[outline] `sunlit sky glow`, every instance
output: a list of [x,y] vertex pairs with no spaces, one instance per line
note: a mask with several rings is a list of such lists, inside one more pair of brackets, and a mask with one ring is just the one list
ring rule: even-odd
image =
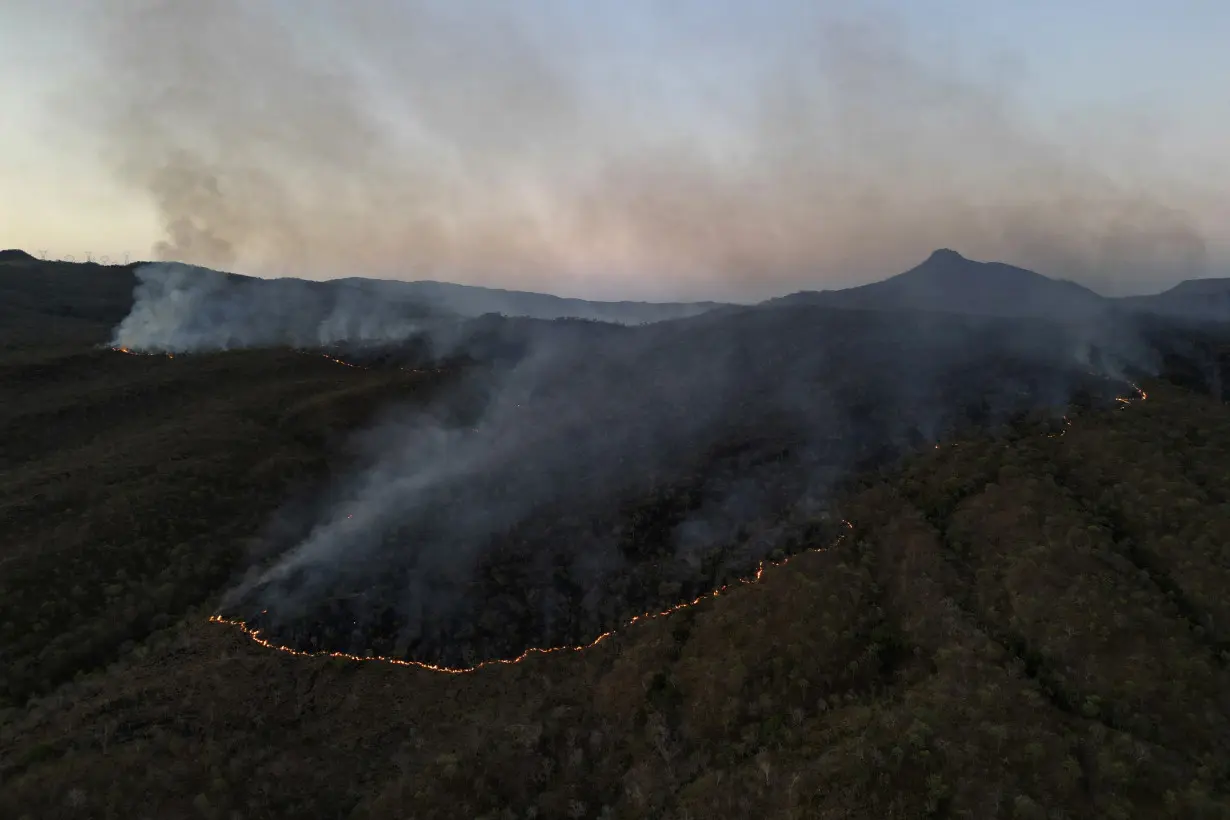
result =
[[1115,294],[1161,290],[1184,278],[1230,275],[1230,4],[1213,0],[1037,0],[884,0],[874,3],[736,2],[732,0],[531,0],[499,3],[458,0],[215,0],[9,0],[0,6],[0,184],[0,244],[58,257],[173,258],[262,275],[436,278],[601,298],[759,298],[802,288],[842,287],[900,272],[943,245],[977,258],[1006,260]]

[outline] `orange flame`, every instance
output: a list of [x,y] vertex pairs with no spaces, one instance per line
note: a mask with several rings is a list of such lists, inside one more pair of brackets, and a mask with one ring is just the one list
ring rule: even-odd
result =
[[[382,656],[363,656],[325,650],[314,652],[299,650],[275,643],[261,636],[261,630],[252,628],[240,619],[228,619],[218,613],[209,617],[210,622],[234,627],[263,647],[298,657],[326,657],[358,662],[380,662],[400,666],[415,667],[430,671],[456,675],[475,672],[486,667],[519,663],[534,655],[584,651],[598,645],[616,633],[618,629],[602,633],[589,643],[582,645],[528,648],[518,657],[482,661],[470,667],[449,667],[425,662]],[[773,562],[761,561],[752,576],[739,579],[689,601],[680,603],[665,610],[647,612],[633,617],[620,628],[625,629],[639,622],[667,616],[692,607],[708,599],[719,596],[731,588],[760,582],[767,567],[784,566],[798,554]],[[1124,405],[1148,399],[1147,393],[1137,385],[1131,384],[1136,396],[1115,398]],[[323,358],[345,366],[364,370],[371,369],[322,353]],[[849,533],[843,533],[831,545],[804,551],[809,552],[825,552],[840,545]],[[137,352],[125,347],[112,347],[114,351],[134,355],[157,355]],[[1072,425],[1070,418],[1064,417],[1065,428],[1051,437],[1062,437]],[[405,372],[442,372],[438,367],[427,371],[398,368]],[[853,530],[853,523],[842,521],[848,530]],[[937,443],[934,449],[940,449],[942,445]],[[167,353],[167,358],[173,358],[173,354]],[[948,446],[959,446],[954,442]]]
[[[112,351],[118,352],[130,355],[143,356],[154,356],[161,355],[157,353],[136,351],[127,347],[120,346],[111,348]],[[169,352],[162,354],[169,358],[174,358],[174,354]]]
[[370,368],[355,364],[330,355],[321,353],[322,356],[330,361],[349,367],[357,369],[366,370]]
[[[775,562],[760,561],[753,576],[738,579],[717,589],[661,611],[651,611],[633,617],[620,628],[602,633],[589,643],[583,645],[529,648],[515,658],[493,659],[480,662],[470,667],[450,667],[418,661],[382,656],[362,656],[326,650],[311,652],[280,645],[261,637],[261,630],[251,628],[240,619],[229,619],[217,614],[210,617],[210,622],[228,625],[237,628],[255,642],[263,647],[299,657],[326,657],[359,662],[381,662],[399,666],[414,667],[430,671],[456,675],[475,672],[486,667],[519,663],[532,656],[566,652],[580,652],[596,646],[609,638],[621,629],[626,629],[639,622],[668,616],[720,595],[735,587],[760,582],[767,567],[783,566],[795,557],[807,552],[820,553],[836,548],[847,536],[849,532],[841,534],[830,546],[811,549]],[[853,531],[853,523],[843,520],[842,525]]]

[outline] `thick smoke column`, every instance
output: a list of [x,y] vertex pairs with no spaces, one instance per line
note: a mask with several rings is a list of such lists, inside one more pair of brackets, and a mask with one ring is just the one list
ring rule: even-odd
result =
[[[515,288],[747,300],[818,283],[850,284],[946,245],[1093,285],[1104,292],[1144,289],[1205,273],[1211,260],[1200,226],[1184,209],[1215,213],[1227,198],[1170,182],[1167,168],[1110,116],[1089,130],[1098,138],[1042,134],[1016,101],[1012,76],[991,70],[951,71],[888,25],[844,21],[787,3],[767,6],[743,42],[697,39],[691,15],[643,17],[645,64],[622,58],[602,27],[549,2],[515,4],[374,0],[358,4],[104,0],[80,9],[98,69],[73,90],[71,115],[101,141],[114,172],[154,202],[166,234],[157,252],[164,258],[271,273],[318,276],[337,272],[498,283]],[[670,88],[660,81],[662,64],[671,66]]]

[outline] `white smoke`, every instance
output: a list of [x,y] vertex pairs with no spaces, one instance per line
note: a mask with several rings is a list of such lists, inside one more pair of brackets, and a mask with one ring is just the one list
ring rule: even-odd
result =
[[138,268],[133,308],[113,332],[112,345],[139,351],[184,352],[282,346],[327,346],[341,341],[368,342],[406,339],[424,330],[425,307],[406,300],[394,300],[353,287],[325,285],[298,280],[264,280],[236,277],[210,269],[175,263],[155,263]]

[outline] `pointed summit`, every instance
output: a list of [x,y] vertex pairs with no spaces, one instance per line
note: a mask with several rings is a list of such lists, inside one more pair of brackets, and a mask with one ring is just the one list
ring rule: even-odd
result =
[[1110,304],[1099,295],[1077,284],[1050,278],[1029,270],[1002,263],[970,260],[951,248],[941,248],[932,252],[926,260],[905,272],[879,282],[843,290],[799,295],[787,300],[838,307],[879,310],[916,310],[986,316],[1031,317],[1086,320],[1101,315]]
[[948,248],[941,248],[932,252],[924,264],[947,263],[964,262],[969,261],[958,252]]

